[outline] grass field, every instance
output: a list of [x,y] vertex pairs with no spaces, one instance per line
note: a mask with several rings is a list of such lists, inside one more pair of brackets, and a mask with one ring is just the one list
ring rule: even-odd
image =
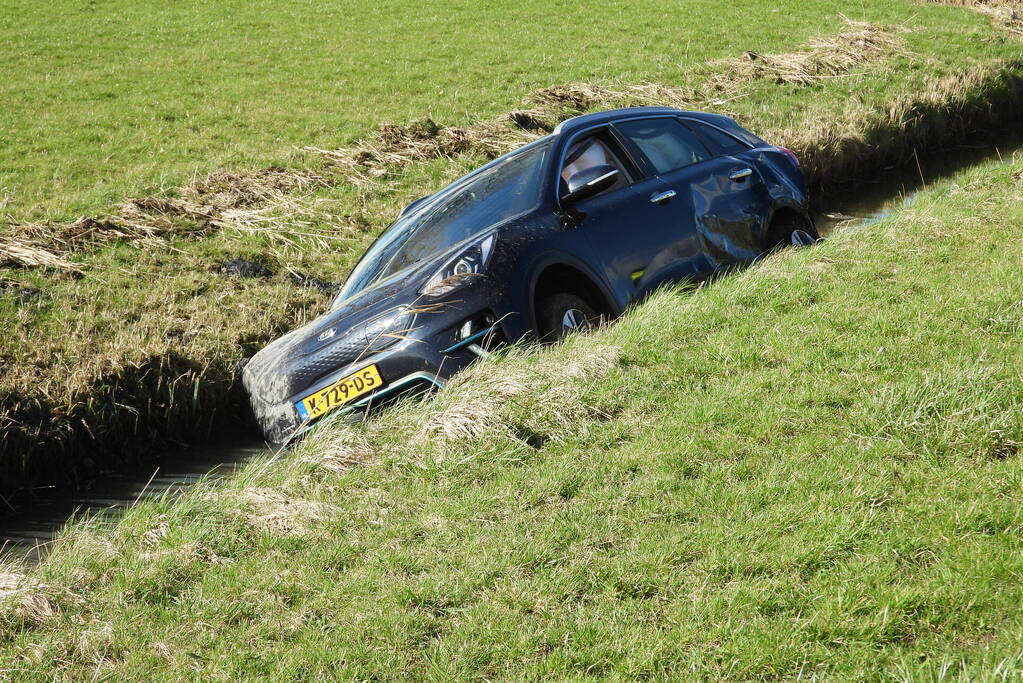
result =
[[[236,365],[265,342],[321,310],[329,295],[295,284],[291,270],[339,282],[359,254],[405,202],[434,190],[508,145],[537,133],[495,116],[516,108],[542,111],[549,127],[561,117],[614,105],[661,102],[728,111],[749,127],[798,150],[815,180],[847,179],[911,157],[917,148],[954,141],[975,128],[1000,124],[1023,103],[1023,66],[1014,34],[970,9],[906,0],[862,4],[753,2],[730,6],[694,1],[673,15],[652,4],[564,6],[535,2],[493,4],[482,14],[469,4],[354,3],[343,9],[308,3],[59,3],[55,6],[0,0],[0,34],[9,47],[0,89],[7,104],[0,114],[0,183],[9,220],[0,237],[0,494],[91,475],[95,468],[150,454],[169,439],[190,439],[246,413],[236,378]],[[448,133],[475,132],[475,143],[453,149],[440,138],[410,138],[395,147],[409,161],[352,166],[354,139],[379,149],[375,126],[386,121],[404,124],[428,115]],[[225,278],[219,265],[235,256],[260,261],[277,273],[269,281]],[[4,260],[5,239],[52,251],[55,269]],[[779,72],[752,73],[746,50],[773,57]],[[858,37],[863,30],[882,42],[872,53]],[[13,293],[26,286],[41,290],[28,301]],[[304,144],[328,150],[328,155],[297,151]],[[101,220],[69,222],[82,211]],[[423,127],[396,128],[400,139]]]
[[790,250],[689,293],[664,291],[608,329],[538,352],[519,352],[475,368],[429,403],[407,405],[359,428],[324,429],[278,461],[256,464],[224,489],[197,489],[183,499],[143,503],[110,533],[83,523],[30,578],[8,577],[0,670],[26,680],[104,676],[139,678],[337,677],[346,679],[651,678],[762,679],[808,677],[884,680],[1006,679],[1023,675],[1023,504],[1023,362],[1019,353],[1023,319],[1023,158],[972,171],[919,197],[879,223],[842,231],[813,249]]
[[[5,47],[0,93],[5,105],[0,115],[0,209],[20,219],[67,218],[104,211],[129,196],[145,196],[185,184],[194,176],[221,169],[295,163],[295,148],[306,144],[332,149],[367,135],[381,122],[403,122],[429,114],[444,124],[458,124],[510,110],[530,91],[553,84],[579,81],[684,83],[710,59],[734,57],[745,51],[784,52],[813,36],[835,32],[841,27],[840,12],[859,20],[918,28],[906,41],[919,58],[881,78],[853,78],[816,94],[833,105],[853,91],[868,101],[882,100],[923,76],[981,59],[1017,54],[1014,45],[988,41],[988,19],[969,11],[903,0],[850,5],[836,0],[726,4],[697,0],[671,10],[651,0],[557,4],[536,0],[491,3],[481,12],[478,3],[450,0],[423,5],[409,0],[346,3],[245,1],[164,3],[151,0],[59,1],[1,0],[0,41]],[[774,98],[773,121],[783,121],[807,102],[801,94],[786,93]]]
[[[199,485],[183,498],[142,502],[112,529],[84,521],[67,532],[41,566],[0,571],[0,677],[29,679],[339,678],[706,678],[1004,679],[1023,676],[1022,553],[1023,329],[1023,160],[1017,158],[970,172],[915,199],[882,222],[843,231],[816,248],[785,252],[690,292],[663,291],[608,329],[547,349],[515,349],[464,374],[430,402],[405,405],[361,426],[322,429],[295,450],[253,466],[220,488]],[[1010,125],[1023,100],[1021,46],[1005,18],[939,2],[689,2],[673,13],[656,3],[413,3],[401,0],[333,6],[308,2],[1,2],[0,212],[10,214],[0,248],[0,492],[89,474],[90,468],[156,450],[162,440],[193,436],[243,412],[236,365],[274,335],[321,311],[329,295],[300,285],[289,270],[336,281],[402,205],[573,113],[614,105],[659,102],[714,108],[799,151],[817,187],[866,173],[991,125]],[[276,272],[266,280],[226,278],[219,266],[234,256],[260,261]],[[20,261],[14,244],[50,266]]]

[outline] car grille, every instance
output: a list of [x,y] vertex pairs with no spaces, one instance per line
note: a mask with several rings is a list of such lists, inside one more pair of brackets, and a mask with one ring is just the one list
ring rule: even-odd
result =
[[292,385],[295,393],[311,385],[324,376],[369,355],[383,350],[396,343],[402,333],[407,332],[412,321],[413,316],[402,308],[400,313],[392,311],[344,332],[339,332],[334,338],[321,342],[317,338],[312,345],[313,350],[308,352],[295,363]]
[[414,315],[400,307],[347,330],[340,325],[335,335],[322,341],[319,336],[330,327],[322,324],[299,329],[283,337],[256,354],[246,366],[243,375],[247,389],[253,397],[268,404],[278,404],[310,388],[320,379],[371,354],[385,349],[397,342],[401,334],[408,331],[414,321]]

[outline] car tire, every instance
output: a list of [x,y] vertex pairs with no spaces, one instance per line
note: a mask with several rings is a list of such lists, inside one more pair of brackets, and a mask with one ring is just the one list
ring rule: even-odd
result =
[[820,239],[819,235],[811,220],[804,216],[792,217],[787,219],[777,220],[771,225],[765,240],[765,252],[789,246],[805,246]]
[[591,329],[598,325],[600,321],[600,315],[584,300],[576,294],[568,293],[559,293],[543,299],[538,306],[537,315],[538,330],[541,340],[547,342],[558,341],[575,332]]

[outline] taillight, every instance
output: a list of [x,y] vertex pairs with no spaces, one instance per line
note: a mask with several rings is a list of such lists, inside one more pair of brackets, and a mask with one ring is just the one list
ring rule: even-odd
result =
[[784,147],[778,147],[778,149],[787,155],[793,162],[797,168],[800,167],[800,163],[796,155],[790,150]]

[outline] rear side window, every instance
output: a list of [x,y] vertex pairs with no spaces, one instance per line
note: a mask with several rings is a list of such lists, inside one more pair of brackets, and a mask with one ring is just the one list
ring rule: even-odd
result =
[[708,150],[699,139],[676,119],[671,118],[633,120],[616,123],[615,127],[633,143],[646,157],[658,173],[664,173],[705,160],[710,157]]
[[686,125],[693,129],[706,143],[709,148],[717,155],[735,154],[750,149],[749,145],[726,133],[712,126],[687,119]]

